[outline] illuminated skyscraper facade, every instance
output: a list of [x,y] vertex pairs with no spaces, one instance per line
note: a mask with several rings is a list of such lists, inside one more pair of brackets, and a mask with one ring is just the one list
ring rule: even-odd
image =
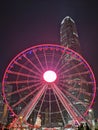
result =
[[61,45],[62,45],[71,49],[79,53],[82,52],[80,50],[80,46],[79,39],[76,27],[75,23],[72,19],[72,18],[68,16],[64,18],[61,23],[60,34],[60,39]]
[[[62,20],[61,24],[60,33],[60,42],[62,46],[69,48],[73,50],[81,55],[81,49],[79,41],[79,38],[75,23],[73,19],[71,17],[67,16]],[[81,81],[79,77],[78,79],[72,77],[71,80],[75,81],[76,85],[75,83],[76,86],[74,87],[79,87],[78,82]],[[82,103],[80,102],[76,102],[72,104],[74,105],[78,105],[77,106],[82,108],[80,108],[82,112],[83,110],[83,109],[80,104]],[[68,115],[66,111],[65,115],[66,113],[67,118],[66,122],[68,122],[70,119],[69,115]],[[85,82],[87,79],[87,77],[81,76],[81,80],[82,78]],[[88,104],[88,99],[86,99],[88,98],[84,99],[84,103],[87,104]],[[84,98],[82,94],[81,97],[82,98]],[[76,70],[79,71],[81,72],[81,70]],[[73,63],[74,65],[74,60]]]

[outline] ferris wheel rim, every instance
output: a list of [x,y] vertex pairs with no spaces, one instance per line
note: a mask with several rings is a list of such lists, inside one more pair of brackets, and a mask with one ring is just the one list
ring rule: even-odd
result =
[[[93,80],[94,84],[94,91],[92,101],[90,105],[89,106],[88,111],[90,109],[94,101],[96,93],[96,82],[93,71],[92,70],[90,66],[87,62],[81,55],[76,52],[75,52],[72,50],[68,48],[60,46],[60,45],[47,44],[43,44],[35,46],[34,46],[27,49],[21,52],[14,58],[12,60],[9,64],[7,68],[6,69],[7,71],[10,66],[15,60],[16,59],[21,55],[27,52],[32,49],[36,48],[45,47],[55,47],[62,48],[62,50],[66,51],[64,50],[68,50],[74,53],[78,56],[80,56],[78,57],[84,61],[82,62],[86,62],[85,63],[89,69],[92,75],[92,77],[94,81]],[[4,87],[5,85],[4,86],[5,82],[4,80],[6,76],[6,70],[3,77],[2,86],[3,86],[2,90],[4,97],[6,103],[11,111],[13,112],[13,110],[8,103],[6,99],[6,96],[4,91]],[[85,113],[86,116],[87,112],[87,110]],[[16,114],[15,116],[17,116]]]

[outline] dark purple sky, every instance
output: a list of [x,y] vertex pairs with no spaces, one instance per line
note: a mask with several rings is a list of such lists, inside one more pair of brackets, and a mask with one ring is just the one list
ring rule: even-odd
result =
[[[76,23],[77,28],[79,35],[82,52],[84,57],[88,62],[92,68],[94,72],[97,81],[98,83],[98,11],[97,0],[93,0],[90,2],[91,0],[10,0],[6,0],[1,2],[0,3],[0,80],[2,81],[3,74],[7,66],[12,59],[13,58],[20,52],[27,48],[37,44],[44,43],[59,43],[59,36],[60,24],[63,18],[69,15],[69,16],[73,18]],[[98,102],[97,104],[95,100],[95,108],[97,108],[98,110]],[[98,100],[98,96],[96,96],[96,100],[97,100]]]

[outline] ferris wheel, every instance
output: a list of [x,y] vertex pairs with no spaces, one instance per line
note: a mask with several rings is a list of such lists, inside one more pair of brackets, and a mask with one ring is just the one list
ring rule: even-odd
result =
[[10,63],[5,71],[2,83],[2,90],[4,99],[8,106],[10,110],[15,116],[17,118],[21,115],[25,121],[26,120],[29,124],[34,125],[35,119],[37,115],[41,115],[42,121],[42,126],[46,126],[59,123],[65,124],[71,119],[78,122],[82,119],[84,118],[88,111],[91,107],[94,101],[95,96],[96,92],[96,84],[95,80],[94,75],[89,65],[84,58],[77,53],[70,49],[66,48],[62,46],[50,44],[42,44],[44,45],[40,45],[34,46],[25,50],[17,55]]

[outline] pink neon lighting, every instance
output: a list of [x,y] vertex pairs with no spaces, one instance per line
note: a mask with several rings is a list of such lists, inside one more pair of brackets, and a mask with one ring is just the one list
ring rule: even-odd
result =
[[47,70],[49,71],[46,71],[43,75],[44,80],[47,82],[54,82],[56,80],[57,76],[55,72],[51,70]]
[[[4,74],[2,82],[2,89],[3,97],[7,105],[9,110],[17,117],[19,116],[18,114],[23,112],[26,119],[30,114],[33,109],[35,109],[36,104],[40,102],[41,104],[39,108],[38,109],[38,113],[41,113],[41,108],[45,106],[44,104],[46,104],[45,100],[50,103],[49,104],[49,108],[51,108],[51,106],[55,105],[53,101],[52,103],[52,99],[56,102],[58,109],[59,110],[55,111],[55,109],[49,109],[49,113],[52,114],[52,111],[54,115],[56,111],[57,112],[61,113],[62,119],[63,119],[62,111],[60,107],[59,102],[60,101],[63,106],[75,120],[78,120],[76,111],[75,107],[70,106],[71,102],[71,100],[78,103],[81,103],[81,106],[84,108],[82,114],[79,114],[79,119],[83,113],[83,117],[85,117],[88,112],[88,111],[92,106],[95,98],[96,92],[96,81],[93,73],[92,70],[89,65],[82,56],[70,49],[62,46],[50,44],[42,44],[44,45],[39,45],[31,47],[18,54],[9,64]],[[51,89],[46,88],[48,87],[45,82],[49,82],[44,79],[44,73],[48,68],[54,68],[54,74],[56,71],[56,78],[55,80],[50,82]],[[12,96],[16,95],[16,94],[23,98],[21,98],[12,104],[11,105],[8,99]],[[79,97],[83,94],[85,98],[89,99],[87,106],[84,102],[85,101]],[[18,105],[20,105],[22,109],[19,110],[19,113],[14,113],[16,112],[14,110],[16,109]],[[12,89],[10,87],[11,85],[13,91],[7,92],[6,93],[6,88]],[[27,100],[28,98],[32,98],[32,95],[34,95],[34,99],[33,97],[32,103]],[[76,62],[70,66],[70,64],[74,59]],[[85,74],[88,80],[85,80],[81,77],[85,77]],[[20,104],[25,103],[25,111],[23,106]],[[53,83],[58,77],[58,82]],[[43,88],[44,86],[45,88],[40,94],[40,92]],[[69,59],[67,59],[67,55],[70,55]],[[81,87],[85,84],[86,88]],[[90,86],[91,90],[89,92],[88,89]],[[50,80],[51,76],[50,74],[50,79],[48,76],[48,80]],[[79,84],[78,88],[75,84]],[[77,93],[76,95],[74,94],[73,96],[73,92]],[[29,109],[28,103],[30,103],[30,107]],[[65,60],[64,63],[61,61]],[[15,86],[16,90],[13,89]],[[25,87],[20,87],[22,85]],[[80,111],[80,108],[77,110]],[[53,93],[51,92],[53,89]],[[45,81],[44,83],[43,80]],[[52,96],[53,98],[50,97]]]

